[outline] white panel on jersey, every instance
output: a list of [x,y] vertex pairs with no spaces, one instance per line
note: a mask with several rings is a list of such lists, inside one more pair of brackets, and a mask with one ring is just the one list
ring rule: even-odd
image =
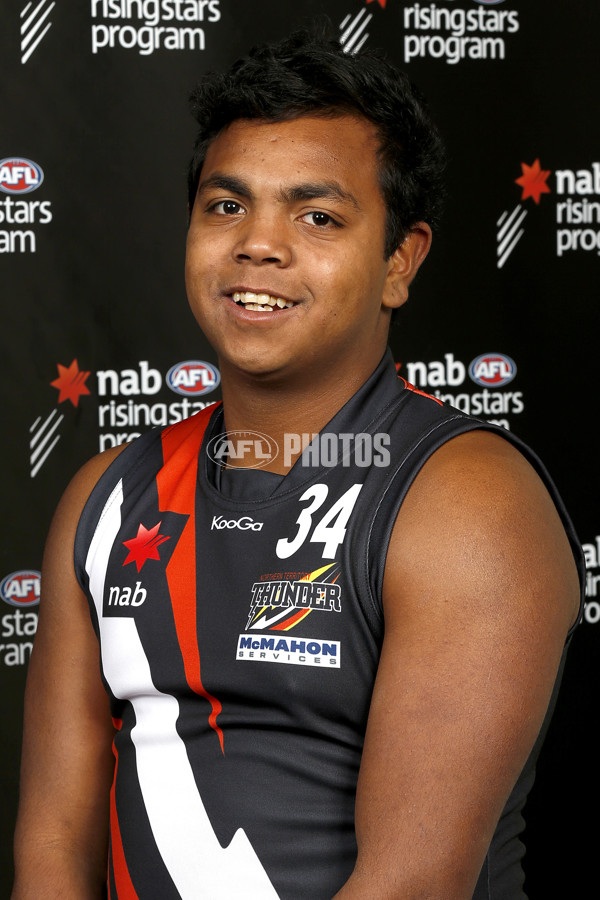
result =
[[133,617],[103,617],[103,595],[109,556],[121,524],[122,484],[120,480],[109,498],[89,548],[86,565],[99,622],[103,670],[111,690],[116,697],[129,700],[134,708],[136,723],[130,735],[135,746],[139,783],[157,848],[172,879],[183,900],[218,900],[277,900],[278,896],[243,829],[238,829],[227,849],[220,846],[198,792],[184,744],[176,730],[179,707],[176,698],[157,690],[153,683],[149,664]]

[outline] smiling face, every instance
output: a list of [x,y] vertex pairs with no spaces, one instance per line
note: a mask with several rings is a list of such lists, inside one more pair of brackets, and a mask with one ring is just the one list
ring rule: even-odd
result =
[[191,310],[217,353],[224,379],[236,372],[265,379],[303,379],[306,384],[338,378],[349,366],[362,383],[377,365],[385,349],[391,310],[406,300],[407,287],[429,246],[429,227],[420,225],[391,259],[384,260],[385,207],[378,182],[377,141],[374,126],[359,117],[307,117],[276,123],[236,120],[210,144],[201,173],[187,240],[186,283]]

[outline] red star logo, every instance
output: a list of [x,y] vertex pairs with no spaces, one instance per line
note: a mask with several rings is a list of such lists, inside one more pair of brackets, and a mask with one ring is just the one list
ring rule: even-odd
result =
[[[385,8],[386,4],[386,0],[377,0],[382,8]],[[368,3],[374,2],[374,0],[367,0],[367,4]]]
[[539,159],[536,159],[531,166],[521,162],[521,166],[523,174],[520,178],[515,180],[515,183],[522,186],[523,190],[521,199],[524,200],[531,197],[537,205],[540,203],[541,194],[551,192],[546,182],[551,173],[550,170],[542,170]]
[[161,520],[157,524],[148,530],[141,522],[139,525],[136,537],[123,543],[128,549],[129,553],[122,566],[124,566],[135,561],[138,573],[146,561],[150,559],[160,560],[157,547],[163,542],[169,539],[169,537],[158,533],[161,524]]
[[84,372],[79,370],[78,364],[75,358],[68,368],[58,363],[57,368],[59,373],[59,377],[51,382],[51,386],[55,387],[59,392],[58,404],[69,400],[77,408],[79,400],[81,395],[90,395],[89,389],[85,386],[85,382],[91,372]]

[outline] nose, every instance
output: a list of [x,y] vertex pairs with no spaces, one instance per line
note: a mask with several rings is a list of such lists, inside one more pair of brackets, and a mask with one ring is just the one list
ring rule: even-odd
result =
[[274,216],[246,215],[242,228],[238,235],[238,240],[233,250],[234,258],[240,263],[251,262],[257,265],[271,264],[280,267],[288,267],[292,260],[292,252],[287,233],[284,223]]

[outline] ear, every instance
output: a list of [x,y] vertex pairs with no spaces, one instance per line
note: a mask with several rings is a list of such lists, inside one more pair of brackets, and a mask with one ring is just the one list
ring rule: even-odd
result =
[[388,271],[382,301],[382,305],[387,308],[394,309],[399,307],[405,303],[408,297],[408,289],[420,266],[428,254],[432,240],[432,233],[428,223],[420,222],[414,225],[405,239],[388,260]]

